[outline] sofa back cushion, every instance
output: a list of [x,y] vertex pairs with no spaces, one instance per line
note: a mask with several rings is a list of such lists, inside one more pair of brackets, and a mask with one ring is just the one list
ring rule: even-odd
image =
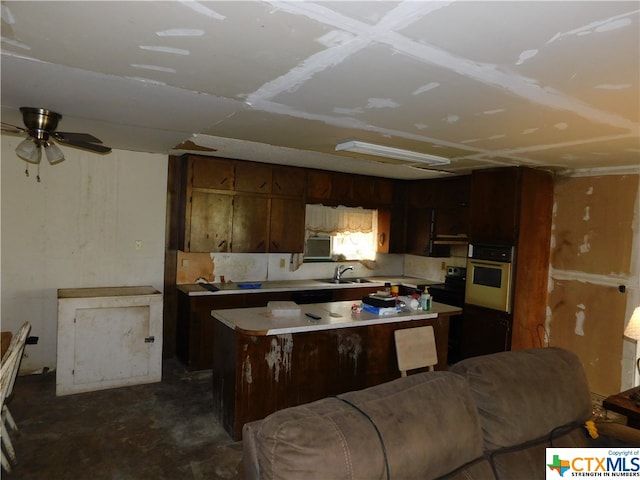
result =
[[571,352],[558,348],[540,348],[534,349],[500,353],[466,359],[452,366],[449,370],[463,376],[468,382],[478,410],[486,451],[509,447],[551,435],[558,427],[574,423],[581,423],[588,419],[591,409],[590,393],[584,369],[577,356]]
[[430,479],[442,476],[469,462],[482,456],[482,438],[476,410],[466,383],[463,378],[448,372],[427,372],[409,376],[370,388],[275,412],[262,421],[255,431],[259,476],[264,479],[323,479],[386,478],[385,453],[391,478],[411,478]]

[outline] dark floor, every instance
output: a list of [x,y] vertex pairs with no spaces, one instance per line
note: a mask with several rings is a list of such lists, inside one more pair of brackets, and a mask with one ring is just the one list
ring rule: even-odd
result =
[[4,478],[50,480],[108,479],[112,480],[147,479],[187,480],[214,479],[242,479],[242,445],[231,438],[221,427],[212,414],[211,372],[187,373],[177,361],[165,361],[163,382],[57,397],[55,393],[55,373],[24,376],[17,378],[9,407],[20,431],[11,436],[17,455],[18,464]]

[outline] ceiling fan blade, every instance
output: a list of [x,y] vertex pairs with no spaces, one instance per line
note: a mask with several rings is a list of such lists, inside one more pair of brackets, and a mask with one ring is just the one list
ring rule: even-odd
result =
[[6,123],[2,122],[1,123],[2,127],[1,128],[2,131],[6,133],[13,134],[22,134],[27,133],[27,130],[21,127]]
[[94,136],[86,133],[68,132],[57,132],[57,131],[52,134],[54,138],[61,142],[80,142],[99,143],[103,143],[101,140]]
[[86,150],[91,151],[97,153],[107,153],[111,152],[111,148],[103,145],[94,144],[89,142],[79,141],[71,141],[61,140],[60,143],[68,146]]

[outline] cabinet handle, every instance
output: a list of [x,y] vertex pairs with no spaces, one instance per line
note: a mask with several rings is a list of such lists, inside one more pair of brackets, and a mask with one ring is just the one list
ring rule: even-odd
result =
[[265,182],[263,182],[259,188],[260,190],[264,189],[264,188],[267,184],[266,180]]
[[154,343],[155,339],[154,336],[148,336],[150,337],[145,337],[144,342],[147,343]]
[[272,240],[272,244],[277,250],[279,247],[279,246],[277,242],[273,241]]

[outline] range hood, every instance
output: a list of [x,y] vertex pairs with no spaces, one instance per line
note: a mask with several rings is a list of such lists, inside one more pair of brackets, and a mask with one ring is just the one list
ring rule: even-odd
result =
[[469,243],[467,234],[437,234],[434,239],[434,244],[439,245],[466,245]]

